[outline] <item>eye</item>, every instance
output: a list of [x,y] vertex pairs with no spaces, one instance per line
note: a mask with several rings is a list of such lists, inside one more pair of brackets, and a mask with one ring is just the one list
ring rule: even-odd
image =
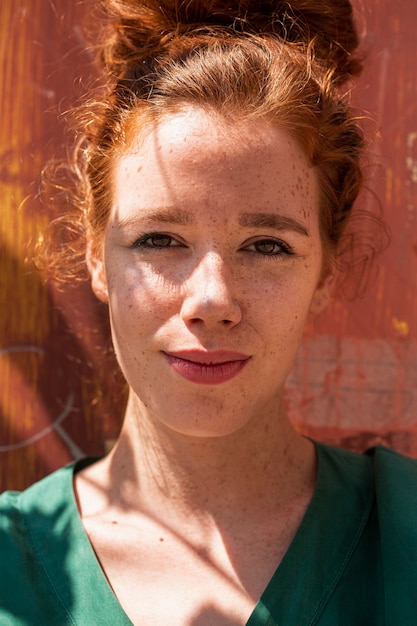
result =
[[182,244],[173,237],[165,233],[149,233],[144,235],[134,242],[134,247],[139,248],[151,248],[155,249],[166,248],[181,246]]
[[264,239],[257,240],[246,246],[246,249],[255,253],[263,256],[274,257],[280,257],[293,255],[294,253],[291,247],[279,239],[266,238]]

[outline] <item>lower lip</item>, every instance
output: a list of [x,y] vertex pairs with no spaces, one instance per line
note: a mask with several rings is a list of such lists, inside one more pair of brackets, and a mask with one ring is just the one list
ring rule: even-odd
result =
[[245,367],[249,359],[235,360],[214,364],[206,364],[188,360],[173,356],[165,353],[166,358],[173,369],[186,380],[194,383],[208,385],[215,385],[227,382],[239,374]]

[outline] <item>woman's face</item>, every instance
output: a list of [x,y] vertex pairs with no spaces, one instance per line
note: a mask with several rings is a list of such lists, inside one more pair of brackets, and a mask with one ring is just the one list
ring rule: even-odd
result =
[[169,116],[131,145],[115,164],[113,204],[103,243],[103,257],[89,259],[93,287],[99,298],[108,301],[115,349],[121,367],[140,408],[149,418],[185,435],[218,436],[234,433],[252,420],[280,414],[283,385],[293,364],[309,311],[315,313],[326,306],[331,279],[322,273],[322,251],[318,216],[319,194],[315,171],[311,168],[301,147],[289,134],[262,120],[232,124],[195,108]]

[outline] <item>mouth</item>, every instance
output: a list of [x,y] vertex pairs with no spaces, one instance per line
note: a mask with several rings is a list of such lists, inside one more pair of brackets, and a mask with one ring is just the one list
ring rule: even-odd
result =
[[247,364],[251,357],[248,355],[237,352],[222,350],[210,352],[196,351],[164,352],[164,355],[174,371],[187,380],[198,384],[213,385],[221,384],[230,380],[239,374]]

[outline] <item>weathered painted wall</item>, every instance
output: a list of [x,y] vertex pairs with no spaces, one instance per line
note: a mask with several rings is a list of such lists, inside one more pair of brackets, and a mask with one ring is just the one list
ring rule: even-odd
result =
[[49,158],[63,156],[64,132],[58,113],[66,111],[83,90],[80,78],[86,81],[93,72],[90,56],[85,50],[82,24],[89,5],[63,0],[3,0],[0,4],[0,56],[1,78],[0,153],[1,214],[0,223],[0,487],[20,488],[77,456],[102,453],[105,442],[116,435],[124,399],[114,385],[105,350],[96,346],[106,345],[108,335],[104,312],[87,287],[69,288],[59,293],[51,284],[44,284],[37,273],[25,263],[30,240],[36,236],[48,221],[48,212],[35,197],[41,169]]
[[391,244],[379,259],[377,265],[378,273],[373,275],[362,299],[354,302],[335,302],[307,339],[292,377],[289,390],[290,404],[294,417],[310,435],[361,449],[376,442],[386,443],[406,453],[417,456],[417,41],[415,35],[417,24],[417,5],[411,1],[373,0],[365,2],[357,0],[358,23],[365,27],[364,48],[366,55],[365,71],[359,82],[354,98],[374,122],[365,124],[375,138],[370,147],[368,173],[370,191],[363,194],[359,208],[378,211],[376,196],[382,205],[385,220],[391,230]]
[[[48,221],[48,211],[34,198],[40,171],[46,160],[63,152],[63,126],[56,113],[66,110],[83,90],[83,82],[94,73],[82,34],[82,24],[91,4],[61,0],[2,0],[0,7],[0,66],[1,70],[0,173],[1,196],[0,227],[0,488],[20,488],[73,458],[85,454],[101,454],[118,432],[125,399],[122,385],[116,381],[111,358],[107,355],[108,333],[104,307],[95,302],[87,285],[58,292],[51,284],[44,284],[25,261],[28,243]],[[336,300],[325,315],[308,329],[304,344],[288,386],[288,406],[294,420],[300,428],[312,436],[360,449],[377,441],[384,441],[404,452],[417,456],[417,197],[417,6],[413,1],[369,0],[364,8],[358,6],[359,22],[366,27],[367,66],[354,97],[376,122],[367,126],[379,132],[370,153],[369,186],[381,201],[392,236],[391,247],[380,257],[377,270],[360,301]],[[376,211],[377,205],[371,192],[363,194],[361,207]]]

